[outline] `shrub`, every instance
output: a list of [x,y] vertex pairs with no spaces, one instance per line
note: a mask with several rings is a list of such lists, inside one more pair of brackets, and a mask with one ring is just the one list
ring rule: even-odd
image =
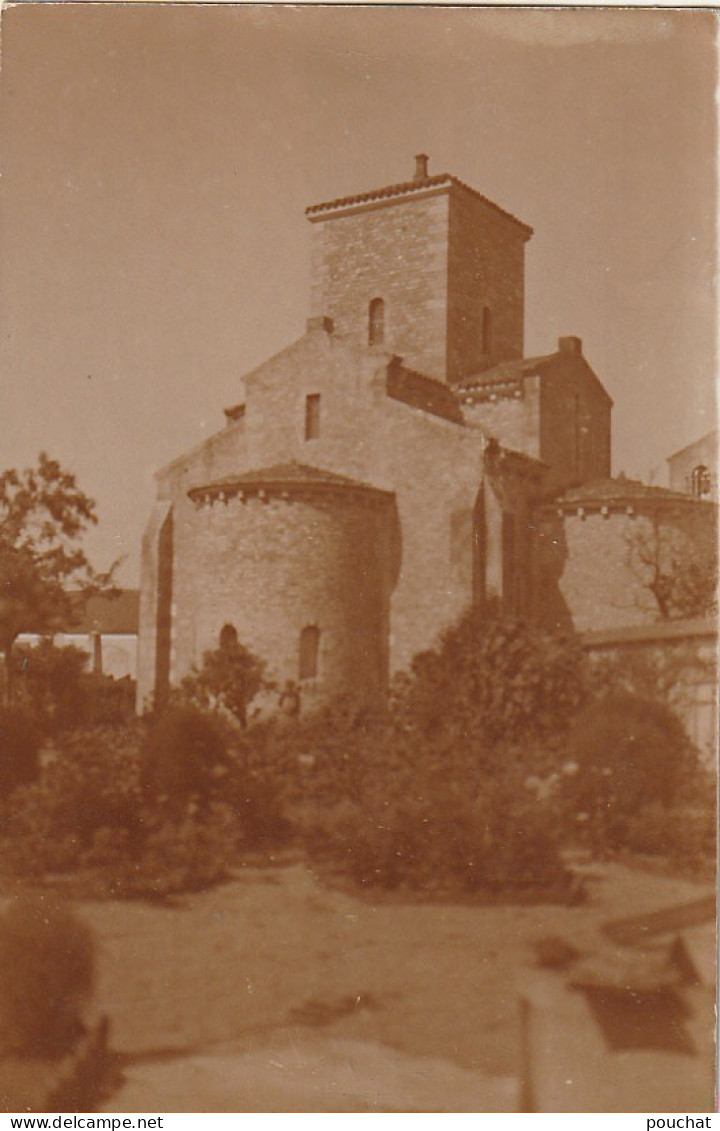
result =
[[477,792],[467,792],[448,781],[417,777],[401,791],[393,788],[398,782],[377,781],[373,791],[358,802],[336,808],[334,825],[328,822],[313,844],[315,852],[329,854],[340,862],[357,882],[391,888],[402,887],[428,892],[465,893],[515,893],[540,892],[564,886],[568,878],[561,863],[551,825],[529,800],[504,796],[490,788]]
[[568,738],[568,753],[577,765],[577,771],[567,782],[568,797],[578,813],[584,816],[591,841],[598,847],[611,848],[619,847],[627,842],[629,823],[649,804],[666,811],[688,780],[698,773],[697,763],[690,743],[677,717],[663,704],[624,693],[616,693],[597,700],[579,714]]
[[[311,764],[302,768],[306,784],[304,797],[301,788],[291,810],[301,839],[315,857],[338,866],[360,884],[452,893],[546,890],[564,883],[553,816],[518,785],[515,762],[508,757],[504,770],[493,779],[486,773],[476,745],[459,743],[449,730],[423,736],[396,724],[393,720],[367,717],[353,726],[342,716],[338,735],[325,737],[319,757],[316,753]],[[334,767],[322,758],[333,750],[336,756]],[[298,730],[306,740],[310,727]]]
[[141,730],[137,724],[134,729],[99,728],[87,731],[78,731],[63,737],[56,755],[45,767],[36,782],[16,791],[8,810],[2,850],[4,862],[21,875],[41,876],[53,872],[66,872],[86,865],[100,830],[112,830],[117,842],[135,843],[141,834],[139,781]]
[[23,711],[12,708],[0,709],[0,805],[16,789],[33,781],[38,777],[40,770],[39,748],[40,738],[36,724]]
[[118,679],[105,675],[95,673],[83,674],[81,682],[84,696],[83,709],[83,724],[88,727],[97,727],[133,725],[135,717],[136,684],[128,675]]
[[164,813],[156,808],[143,807],[140,812],[143,834],[141,842],[128,852],[124,842],[119,853],[111,839],[109,843],[102,833],[96,838],[87,862],[103,866],[101,878],[104,889],[112,895],[124,897],[130,896],[160,899],[173,894],[203,889],[225,878],[234,855],[238,834],[237,822],[229,806],[217,803],[211,803],[200,811],[191,805],[183,812]]
[[[0,851],[3,866],[17,877],[41,878],[56,874],[78,874],[83,892],[88,894],[139,895],[154,898],[207,886],[225,876],[240,847],[247,848],[284,835],[286,827],[272,790],[247,777],[240,765],[226,757],[222,738],[203,716],[200,727],[195,712],[190,721],[184,713],[173,718],[173,728],[192,721],[185,733],[191,739],[180,752],[180,784],[176,787],[161,777],[153,777],[153,788],[142,789],[143,775],[148,773],[148,750],[156,750],[157,734],[149,742],[140,722],[129,728],[97,728],[63,736],[56,756],[47,764],[37,782],[17,789],[6,808]],[[161,767],[169,776],[172,766],[171,752],[179,749],[169,741],[177,731],[166,726],[160,734]],[[215,746],[199,742],[210,736]],[[220,763],[223,774],[212,775]]]
[[156,801],[165,798],[171,803],[185,806],[190,799],[207,800],[217,795],[221,780],[228,772],[230,766],[225,739],[219,723],[208,714],[190,706],[174,706],[158,717],[152,725],[143,747],[141,782],[145,794]]
[[311,714],[293,719],[273,719],[250,728],[234,745],[239,759],[248,774],[273,788],[288,807],[296,808],[311,800],[322,806],[332,805],[344,799],[358,796],[360,778],[365,771],[364,750],[376,739],[380,720],[372,711],[348,697],[340,697]]
[[410,675],[395,683],[395,713],[406,726],[428,735],[449,727],[478,746],[478,753],[531,741],[535,746],[552,741],[563,734],[587,694],[587,671],[577,639],[539,628],[492,608],[472,610],[442,635],[438,649],[417,655],[412,663]]
[[83,1032],[81,1017],[82,1007],[93,986],[95,947],[89,928],[71,911],[47,896],[25,897],[12,903],[0,917],[0,1045],[4,1054],[48,1058],[65,1056],[74,1046]]
[[14,647],[12,660],[14,669],[13,683],[14,697],[37,721],[45,733],[54,735],[68,728],[76,727],[83,718],[85,705],[84,670],[88,661],[88,654],[73,646],[56,646],[52,640],[44,638],[35,646]]
[[711,875],[715,867],[717,847],[717,822],[714,806],[695,808],[684,807],[668,809],[660,804],[654,803],[642,807],[638,812],[627,817],[623,830],[622,849],[653,857],[660,857],[676,871],[694,876],[704,873]]
[[271,689],[273,685],[265,678],[265,663],[237,641],[230,626],[225,626],[230,630],[217,650],[205,651],[202,666],[183,679],[180,692],[189,701],[204,710],[219,710],[232,718],[244,728],[247,724],[247,712],[250,704],[260,691]]

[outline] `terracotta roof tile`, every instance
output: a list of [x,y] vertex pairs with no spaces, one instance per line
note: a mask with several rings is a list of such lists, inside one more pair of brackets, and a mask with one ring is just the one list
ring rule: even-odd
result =
[[388,376],[387,391],[389,396],[406,404],[455,423],[463,424],[463,416],[456,396],[452,388],[444,382],[408,368],[401,364],[390,365]]
[[460,390],[496,385],[500,386],[518,380],[524,376],[530,375],[543,365],[556,359],[560,354],[556,352],[551,354],[502,362],[491,368],[465,377],[453,383],[453,388]]
[[379,493],[390,494],[370,484],[330,471],[294,461],[249,471],[226,477],[192,488],[188,493],[191,498],[196,498],[206,493],[218,493],[223,491],[236,492],[245,488],[265,487],[320,486],[375,491]]
[[343,197],[309,206],[306,210],[306,215],[312,219],[321,217],[325,213],[349,207],[362,205],[436,188],[455,186],[471,194],[491,208],[523,229],[528,240],[533,233],[532,228],[476,190],[451,174],[444,173],[394,184],[366,192]]
[[619,476],[620,477],[595,480],[566,490],[556,501],[563,504],[580,504],[584,502],[609,503],[615,501],[621,502],[637,500],[694,503],[701,502],[689,495],[674,491],[664,487],[647,485],[639,481]]

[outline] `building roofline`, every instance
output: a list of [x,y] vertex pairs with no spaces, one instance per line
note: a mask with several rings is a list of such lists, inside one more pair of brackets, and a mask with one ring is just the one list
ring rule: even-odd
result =
[[673,452],[665,459],[667,463],[678,456],[682,455],[702,443],[714,437],[717,444],[717,429],[713,429]]
[[570,488],[561,494],[543,503],[543,513],[553,511],[560,515],[575,513],[582,515],[598,512],[606,515],[623,512],[632,515],[639,512],[647,512],[660,507],[704,507],[708,511],[717,510],[717,504],[713,500],[701,499],[663,487],[646,485],[636,480],[617,478],[607,478],[592,481]]
[[190,488],[186,494],[195,502],[212,501],[219,498],[222,502],[235,495],[260,494],[266,491],[276,494],[313,491],[348,493],[361,493],[387,499],[394,497],[394,492],[330,471],[294,461],[247,471],[233,476],[229,476]]
[[438,192],[459,189],[468,193],[521,229],[526,241],[533,235],[533,229],[518,218],[452,174],[444,173],[389,185],[381,188],[347,196],[308,206],[305,211],[307,218],[313,222],[331,218],[331,214],[365,206],[376,206],[403,197],[416,198],[431,191]]
[[677,639],[694,639],[701,638],[712,639],[717,636],[717,623],[712,617],[658,621],[648,624],[627,626],[609,629],[593,630],[581,634],[580,639],[583,648],[608,647],[625,643],[638,643]]
[[505,389],[511,394],[524,380],[534,377],[544,378],[543,368],[571,357],[579,359],[593,379],[600,393],[604,396],[610,407],[614,405],[613,400],[582,352],[572,353],[559,349],[552,353],[526,358],[522,358],[501,362],[489,368],[453,381],[452,386],[458,397],[464,400],[475,397],[487,398],[494,394],[501,395]]

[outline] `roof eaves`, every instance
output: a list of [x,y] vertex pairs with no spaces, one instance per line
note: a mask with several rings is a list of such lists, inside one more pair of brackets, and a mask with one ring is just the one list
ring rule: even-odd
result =
[[339,198],[309,206],[305,210],[306,215],[312,219],[334,211],[355,207],[438,188],[453,186],[469,193],[502,216],[522,229],[527,240],[533,235],[533,229],[518,218],[452,174],[442,173],[419,180],[396,183],[378,189]]

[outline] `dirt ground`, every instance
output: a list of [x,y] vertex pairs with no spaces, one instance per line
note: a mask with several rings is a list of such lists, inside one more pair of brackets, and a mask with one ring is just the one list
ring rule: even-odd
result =
[[80,908],[101,942],[97,1007],[111,1018],[113,1047],[133,1056],[124,1086],[105,1107],[113,1111],[517,1111],[523,1062],[519,1001],[536,968],[535,940],[559,935],[585,955],[598,952],[602,922],[694,900],[712,890],[707,884],[661,877],[615,864],[586,869],[588,900],[576,907],[541,904],[530,906],[431,903],[352,893],[329,886],[302,860],[243,868],[232,882],[208,892],[182,898],[174,907],[129,903],[84,903]]

